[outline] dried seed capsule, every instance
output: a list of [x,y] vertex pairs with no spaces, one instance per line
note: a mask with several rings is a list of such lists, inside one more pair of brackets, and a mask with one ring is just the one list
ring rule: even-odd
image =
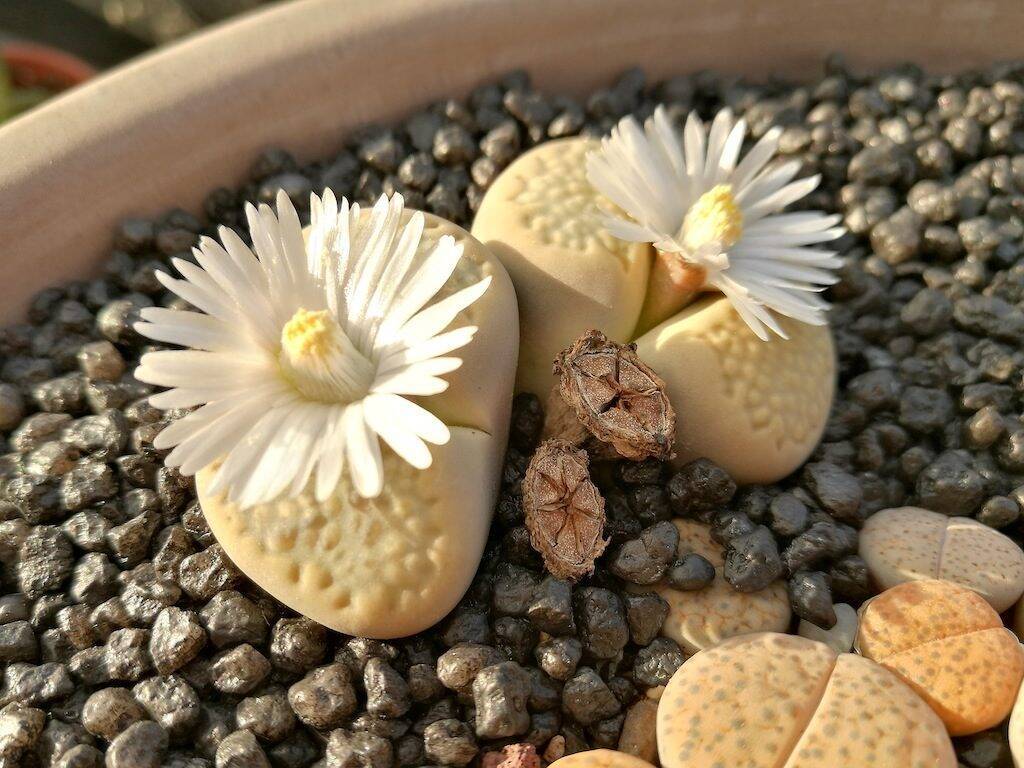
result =
[[608,543],[602,536],[605,522],[605,502],[599,491],[591,481],[588,468],[589,462],[586,452],[561,439],[551,439],[541,444],[530,463],[523,482],[524,509],[532,545],[543,557],[547,570],[557,577],[575,580],[593,571],[596,558],[600,556]]
[[[602,443],[608,444],[619,456],[637,461],[652,457],[662,460],[672,459],[675,439],[675,412],[666,396],[664,381],[635,354],[635,346],[618,344],[597,330],[590,330],[581,336],[568,348],[560,353],[554,363],[554,372],[559,378],[557,392],[564,406],[559,407],[558,398],[552,397],[553,410],[563,412],[550,414],[549,435],[558,429],[573,443],[588,433]],[[571,416],[565,413],[565,405],[585,430],[573,429]]]

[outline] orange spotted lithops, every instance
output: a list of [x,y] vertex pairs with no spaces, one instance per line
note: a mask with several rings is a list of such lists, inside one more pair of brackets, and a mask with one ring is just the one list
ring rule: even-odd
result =
[[662,634],[674,640],[687,655],[692,654],[714,645],[729,637],[754,632],[784,632],[790,624],[791,610],[785,585],[782,581],[776,581],[764,589],[750,593],[736,591],[723,577],[724,558],[721,546],[711,538],[709,526],[691,519],[676,519],[674,522],[680,534],[677,552],[679,557],[689,553],[696,553],[705,557],[715,568],[715,578],[709,586],[697,591],[682,591],[662,582],[652,588],[669,603],[669,613],[662,627]]
[[941,579],[958,583],[973,590],[985,598],[997,612],[1003,612],[1017,601],[1024,592],[1024,551],[1010,539],[996,530],[967,517],[951,517],[918,507],[902,507],[879,511],[868,519],[860,534],[859,551],[876,583],[884,589],[915,579]]
[[975,592],[952,582],[937,580],[922,580],[901,584],[872,599],[862,607],[856,646],[860,653],[891,670],[915,690],[936,712],[953,736],[975,733],[1000,723],[1010,713],[1024,673],[1024,655],[1016,636],[1002,625],[1000,618],[990,605]]
[[574,753],[561,758],[550,764],[549,768],[652,768],[651,764],[635,756],[622,752],[606,749],[598,749]]
[[808,456],[822,434],[832,401],[836,372],[834,346],[829,327],[776,318],[789,337],[761,341],[747,326],[728,299],[716,292],[699,295],[692,305],[647,317],[650,297],[663,288],[653,269],[656,254],[649,243],[627,242],[611,236],[602,222],[602,214],[622,215],[621,211],[587,182],[586,157],[601,146],[593,139],[571,138],[541,144],[516,160],[492,183],[476,214],[471,233],[487,245],[504,264],[516,287],[520,311],[521,341],[516,389],[546,396],[554,383],[550,370],[556,355],[587,330],[598,329],[615,342],[636,342],[639,357],[661,377],[681,425],[675,448],[677,465],[704,456],[717,462],[740,483],[771,483],[793,472]]
[[719,768],[726,765],[756,768],[955,768],[957,764],[952,744],[938,717],[912,690],[885,668],[855,654],[837,654],[826,645],[800,637],[773,633],[762,633],[733,638],[692,657],[675,672],[659,703],[657,728],[659,759],[663,768]]

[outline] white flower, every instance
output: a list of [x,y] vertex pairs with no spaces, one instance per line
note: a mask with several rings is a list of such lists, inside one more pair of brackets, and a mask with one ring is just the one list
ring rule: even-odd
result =
[[740,315],[761,339],[769,339],[766,327],[785,338],[785,334],[768,309],[814,325],[825,325],[824,311],[829,307],[817,294],[838,280],[830,270],[841,263],[834,251],[808,247],[841,237],[840,217],[816,212],[779,213],[783,208],[811,192],[819,184],[819,176],[793,181],[801,165],[797,160],[768,166],[776,151],[780,129],[770,129],[740,161],[739,156],[746,129],[745,120],[734,121],[730,110],[719,111],[708,132],[694,113],[689,114],[681,143],[663,107],[658,108],[642,129],[634,118],[624,118],[587,161],[587,178],[596,189],[629,215],[629,220],[605,214],[604,223],[613,235],[627,241],[650,242],[662,253],[675,254],[703,277],[703,283],[717,288],[729,298]]
[[406,396],[428,396],[444,391],[449,384],[439,377],[460,367],[462,360],[446,355],[471,341],[476,327],[445,330],[458,314],[486,292],[490,277],[432,303],[462,258],[462,247],[447,235],[433,246],[421,239],[425,217],[417,212],[402,226],[403,197],[380,198],[368,216],[343,198],[340,207],[329,189],[322,200],[312,195],[312,222],[307,242],[295,210],[286,194],[277,195],[277,216],[269,206],[246,207],[253,251],[229,228],[220,229],[221,243],[204,237],[194,252],[198,265],[179,258],[172,262],[184,280],[157,272],[161,284],[202,312],[146,308],[136,329],[150,339],[191,348],[144,354],[135,375],[142,381],[171,388],[150,398],[154,406],[165,409],[202,406],[164,429],[153,442],[158,449],[173,448],[165,462],[189,476],[221,458],[209,491],[226,491],[230,499],[244,507],[303,492],[311,482],[320,501],[334,492],[346,465],[356,491],[366,498],[380,494],[384,481],[379,437],[409,464],[422,469],[432,464],[428,443],[442,445],[450,439],[446,424]]

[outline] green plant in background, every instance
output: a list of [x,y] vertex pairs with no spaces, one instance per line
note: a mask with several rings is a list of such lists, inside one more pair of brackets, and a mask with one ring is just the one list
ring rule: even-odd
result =
[[4,62],[0,60],[0,122],[3,122],[37,105],[52,95],[52,91],[39,87],[32,87],[24,88],[15,86],[8,68]]

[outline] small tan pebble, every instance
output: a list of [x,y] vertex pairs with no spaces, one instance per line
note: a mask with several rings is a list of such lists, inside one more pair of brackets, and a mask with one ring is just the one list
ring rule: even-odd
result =
[[657,732],[660,761],[663,768],[713,768],[742,765],[748,768],[834,768],[850,766],[877,768],[955,768],[957,764],[952,744],[939,719],[910,688],[882,666],[852,654],[837,654],[826,645],[800,637],[773,633],[761,633],[730,639],[691,658],[680,667],[670,681],[658,709]]
[[563,757],[565,753],[565,737],[560,734],[557,734],[549,740],[543,754],[543,759],[548,763],[552,763]]
[[858,623],[857,612],[850,606],[846,604],[837,604],[833,606],[837,621],[834,627],[827,630],[805,620],[799,622],[798,635],[824,643],[838,653],[845,653],[851,650],[857,633]]
[[558,768],[651,768],[651,763],[624,752],[606,749],[598,749],[579,752],[566,756],[552,763],[550,767],[558,766]]
[[1010,711],[1024,675],[1024,654],[1016,637],[1002,625],[1000,617],[983,598],[970,589],[948,581],[923,580],[901,584],[872,599],[862,607],[857,642],[858,652],[894,672],[917,692],[937,713],[952,735],[965,735],[981,731],[1000,723]]
[[[751,593],[739,592],[726,582],[722,571],[724,560],[722,547],[711,538],[709,526],[691,519],[675,519],[680,536],[677,552],[679,557],[692,552],[702,555],[716,568],[715,580],[708,586],[698,591],[681,591],[663,582],[652,587],[669,605],[669,612],[660,632],[675,641],[688,656],[733,636],[756,632],[784,632],[790,625],[791,610],[784,582],[778,581],[759,591]],[[651,587],[642,587],[635,591],[648,591]]]
[[859,543],[860,555],[864,559],[875,582],[883,589],[916,579],[942,579],[963,585],[982,595],[997,612],[1004,612],[1024,594],[1024,551],[1007,536],[971,518],[951,517],[918,507],[902,507],[879,511],[868,519],[861,531]]
[[828,326],[812,326],[785,318],[778,319],[790,338],[761,341],[747,326],[724,297],[709,294],[637,339],[637,353],[666,383],[668,397],[676,411],[679,434],[675,462],[678,466],[704,456],[718,463],[740,484],[775,482],[794,471],[805,461],[822,435],[832,403],[836,377],[835,348]]
[[308,493],[296,499],[283,499],[244,510],[206,493],[211,471],[209,467],[196,477],[200,501],[209,526],[231,561],[262,588],[294,610],[330,628],[347,634],[378,638],[402,637],[424,630],[443,618],[456,604],[470,584],[482,554],[497,493],[506,440],[518,345],[515,293],[507,273],[494,256],[465,230],[427,213],[420,252],[425,256],[441,236],[450,235],[463,247],[463,260],[438,295],[439,300],[488,276],[493,280],[484,295],[452,322],[452,327],[477,326],[474,340],[454,353],[464,361],[460,368],[444,377],[449,389],[424,400],[424,405],[450,426],[451,440],[444,446],[431,446],[432,464],[427,470],[416,470],[383,445],[385,489],[375,500],[357,497],[345,475],[332,497],[320,504]]
[[648,244],[628,243],[610,236],[600,222],[600,212],[615,209],[586,181],[585,155],[599,146],[598,140],[570,138],[542,143],[516,160],[491,184],[475,216],[471,233],[501,260],[515,284],[519,302],[521,341],[516,389],[544,396],[552,388],[552,362],[557,354],[588,329],[598,328],[614,341],[628,342],[637,322],[645,296],[653,251]]
[[630,754],[650,763],[656,762],[657,756],[657,747],[656,726],[658,703],[646,697],[635,702],[627,711],[618,743],[618,751]]

